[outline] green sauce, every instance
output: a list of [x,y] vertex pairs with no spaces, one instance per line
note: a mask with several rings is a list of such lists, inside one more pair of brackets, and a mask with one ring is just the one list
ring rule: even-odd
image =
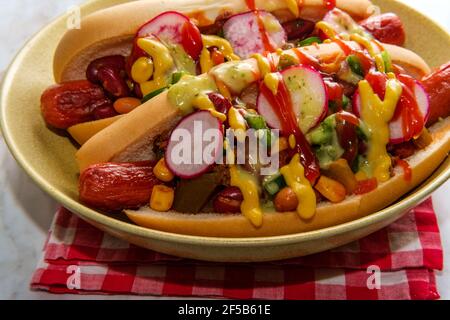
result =
[[168,98],[170,103],[174,106],[178,107],[184,114],[188,114],[194,112],[194,101],[199,95],[217,91],[216,85],[213,79],[208,76],[205,75],[196,77],[192,76],[185,76],[176,84],[170,87],[168,94]]
[[222,82],[235,93],[240,93],[251,84],[257,80],[258,73],[258,69],[254,64],[244,61],[231,61],[220,65],[211,70],[211,74],[218,80]]

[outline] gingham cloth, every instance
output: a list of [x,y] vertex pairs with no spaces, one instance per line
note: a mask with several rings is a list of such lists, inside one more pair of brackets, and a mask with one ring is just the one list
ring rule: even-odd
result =
[[[358,241],[334,250],[306,257],[279,262],[252,264],[222,264],[201,262],[172,257],[143,249],[114,238],[94,228],[64,209],[58,211],[45,245],[43,257],[32,279],[31,288],[37,290],[44,290],[55,293],[100,294],[131,294],[135,295],[215,297],[245,299],[438,299],[439,295],[436,288],[434,270],[443,270],[443,256],[438,226],[431,200],[427,200],[398,221],[387,228]],[[378,267],[381,272],[376,274]]]

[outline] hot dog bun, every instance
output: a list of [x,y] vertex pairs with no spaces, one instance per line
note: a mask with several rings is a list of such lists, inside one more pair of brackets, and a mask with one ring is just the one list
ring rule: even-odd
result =
[[[83,145],[76,155],[78,164],[81,171],[94,164],[115,161],[136,161],[152,159],[152,145],[156,136],[162,134],[171,130],[181,115],[178,109],[170,104],[167,98],[167,91],[140,106],[132,112],[119,120],[100,132]],[[326,60],[339,54],[342,50],[340,46],[335,43],[330,43],[301,48],[302,51],[320,60]],[[425,67],[429,69],[426,63],[416,55],[418,61],[414,63],[413,55],[409,57],[409,64],[418,68]],[[255,72],[259,73],[257,62],[253,59],[249,59],[255,67]],[[348,42],[353,48],[358,48],[358,44],[354,42]],[[396,52],[404,52],[400,50]]]
[[280,213],[274,212],[264,213],[264,220],[261,228],[257,229],[242,215],[206,214],[185,214],[173,212],[165,213],[156,212],[148,208],[143,208],[138,211],[126,210],[125,212],[131,221],[141,226],[162,231],[198,236],[219,237],[257,237],[274,236],[298,233],[325,228],[352,221],[377,211],[389,205],[417,186],[429,176],[447,156],[450,150],[450,116],[430,128],[433,139],[433,143],[425,149],[419,151],[407,160],[412,170],[412,181],[405,180],[403,170],[399,167],[395,167],[395,176],[386,182],[378,186],[376,190],[361,196],[351,196],[339,204],[323,203],[318,205],[315,217],[308,221],[301,219],[296,212],[286,213]]
[[[245,0],[145,0],[141,1],[134,1],[99,11],[83,18],[81,30],[69,30],[62,39],[55,53],[54,62],[54,75],[57,82],[85,79],[84,73],[88,64],[95,59],[104,56],[117,54],[126,55],[130,53],[133,37],[141,25],[165,11],[176,10],[197,20],[200,26],[213,24],[218,17],[225,17],[239,13],[249,11]],[[372,5],[369,0],[336,0],[336,6],[358,19],[367,18],[371,13]],[[301,18],[317,21],[321,19],[326,13],[323,0],[302,0]],[[289,14],[286,0],[256,0],[256,7],[276,14],[278,12],[284,15]]]

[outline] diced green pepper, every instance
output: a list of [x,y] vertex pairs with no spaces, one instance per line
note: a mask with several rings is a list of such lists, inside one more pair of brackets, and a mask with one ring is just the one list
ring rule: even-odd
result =
[[263,186],[269,195],[273,196],[278,193],[281,189],[285,187],[286,185],[285,181],[283,177],[280,173],[270,176],[266,177],[263,182]]
[[322,40],[318,37],[309,37],[299,42],[298,44],[300,47],[309,46],[315,43],[320,44],[322,43]]
[[351,106],[351,102],[349,98],[345,95],[343,95],[343,97],[342,106],[344,110],[349,110]]
[[391,58],[388,52],[387,51],[383,51],[381,54],[381,56],[383,60],[385,68],[385,72],[391,72],[393,71],[392,62]]
[[245,119],[250,127],[257,130],[262,129],[267,129],[267,126],[265,120],[261,115],[251,114],[250,113],[245,116]]
[[364,72],[361,64],[359,58],[354,55],[351,55],[347,57],[347,62],[352,72],[359,76],[364,77]]
[[173,73],[172,76],[171,84],[173,85],[179,82],[183,76],[187,74],[187,73],[183,71],[180,71]]

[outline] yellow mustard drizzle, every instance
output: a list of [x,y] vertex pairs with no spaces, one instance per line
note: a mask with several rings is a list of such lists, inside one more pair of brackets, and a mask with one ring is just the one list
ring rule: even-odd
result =
[[[175,66],[173,59],[168,48],[161,43],[159,41],[147,38],[142,38],[137,40],[137,45],[152,57],[154,66],[153,80],[147,81],[140,83],[141,89],[144,96],[150,93],[167,86],[169,82],[169,74],[174,70]],[[143,79],[148,74],[148,70],[139,70],[143,73],[136,75],[135,81]],[[136,73],[139,67],[136,67]]]
[[200,64],[202,72],[203,73],[209,72],[214,66],[211,56],[211,54],[208,48],[214,47],[218,49],[225,57],[229,61],[235,61],[240,60],[239,56],[235,55],[233,49],[231,45],[227,40],[217,36],[211,35],[202,35],[203,47],[200,57]]
[[239,112],[236,108],[232,107],[228,112],[228,122],[230,126],[230,128],[234,130],[234,133],[237,139],[241,142],[245,141],[247,125],[245,120],[244,118]]
[[329,39],[334,40],[337,36],[337,34],[333,27],[328,23],[324,21],[320,21],[316,24],[316,28],[322,31]]
[[380,182],[387,181],[390,177],[391,159],[386,150],[386,146],[389,141],[389,122],[392,118],[395,112],[396,107],[402,93],[402,86],[391,72],[386,85],[386,92],[384,102],[374,92],[368,81],[364,80],[359,82],[359,90],[362,104],[361,109],[361,118],[367,125],[370,135],[367,159],[369,168],[373,176]]
[[217,82],[216,80],[216,84],[220,94],[229,100],[232,100],[232,96],[228,88],[223,82],[218,80]]
[[[260,54],[253,54],[251,57],[257,61],[258,68],[260,72],[262,78],[265,84],[271,91],[275,96],[277,95],[280,78],[278,73],[272,73],[272,69],[271,65],[266,57],[265,57]],[[276,52],[278,53],[276,54],[282,54],[280,53]]]
[[290,163],[279,170],[283,176],[285,180],[287,185],[293,190],[296,195],[298,199],[299,204],[297,208],[297,212],[302,219],[310,219],[314,217],[316,210],[316,196],[314,191],[310,183],[306,178],[304,174],[304,168],[300,162],[300,155],[296,154],[292,159]]
[[271,66],[267,58],[263,56],[260,54],[254,54],[250,57],[257,61],[258,68],[260,72],[261,76],[261,78],[264,78],[266,74],[270,73],[272,71]]
[[297,1],[299,0],[285,0],[286,4],[286,5],[288,9],[295,17],[299,17],[300,13],[298,2]]
[[279,74],[275,73],[269,73],[264,76],[264,84],[268,87],[266,88],[270,89],[274,96],[276,96],[278,92],[279,82],[281,81],[280,76]]
[[378,71],[383,72],[384,74],[385,70],[386,72],[384,63],[379,47],[381,45],[375,45],[375,40],[370,40],[358,34],[352,34],[351,36],[350,34],[350,39],[356,42],[365,48],[368,52],[371,57],[374,58]]
[[140,84],[141,84],[147,81],[152,77],[154,70],[154,65],[152,59],[147,57],[140,57],[133,65],[131,71],[131,73],[133,80]]
[[240,189],[243,195],[244,200],[241,205],[241,211],[245,217],[249,219],[254,226],[259,227],[262,225],[263,220],[263,216],[262,211],[260,206],[259,189],[259,185],[257,180],[255,176],[248,172],[240,168],[235,165],[231,165],[230,167],[231,185]]
[[217,111],[216,110],[214,105],[206,94],[202,93],[199,93],[193,100],[193,106],[200,110],[210,111],[211,115],[218,119],[222,122],[225,122],[227,119],[226,115]]
[[214,67],[214,64],[212,60],[210,51],[206,48],[204,47],[201,52],[200,59],[200,65],[202,73],[206,73]]

